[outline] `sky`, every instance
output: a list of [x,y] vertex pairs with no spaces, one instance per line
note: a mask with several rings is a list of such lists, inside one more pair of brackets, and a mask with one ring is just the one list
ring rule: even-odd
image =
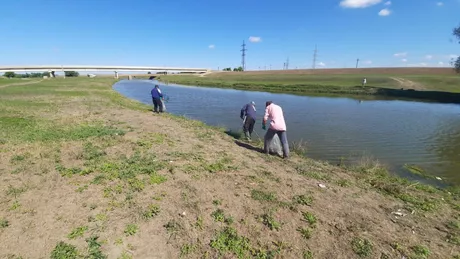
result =
[[187,67],[217,69],[228,67],[237,67],[241,65],[241,46],[244,40],[246,44],[246,70],[271,69],[283,69],[284,63],[289,58],[289,69],[312,68],[315,45],[317,47],[316,68],[331,68],[355,67],[359,57],[359,67],[449,66],[450,60],[460,54],[460,44],[452,35],[452,29],[460,24],[460,0],[298,0],[282,1],[266,0],[200,1],[184,0],[133,0],[129,1],[113,0],[17,0],[3,2],[0,14],[1,33],[0,40],[0,66],[15,65],[99,65]]

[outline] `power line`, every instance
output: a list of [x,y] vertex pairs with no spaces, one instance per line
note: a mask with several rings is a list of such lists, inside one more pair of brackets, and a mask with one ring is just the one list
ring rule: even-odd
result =
[[316,67],[317,52],[317,45],[315,45],[315,48],[313,56],[313,63],[312,68],[315,69]]
[[243,44],[241,45],[242,47],[241,51],[242,53],[242,68],[244,72],[245,70],[246,65],[245,61],[245,58],[247,49],[245,47],[246,45],[243,39]]

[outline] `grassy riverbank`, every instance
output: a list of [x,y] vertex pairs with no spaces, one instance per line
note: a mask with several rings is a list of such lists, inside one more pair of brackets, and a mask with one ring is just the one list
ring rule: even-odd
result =
[[[430,99],[437,101],[450,100],[460,101],[460,76],[448,70],[436,70],[431,75],[428,70],[426,75],[415,70],[401,70],[395,69],[388,71],[381,71],[377,69],[359,71],[362,73],[351,74],[344,74],[334,70],[327,73],[322,70],[317,74],[313,74],[312,70],[305,70],[297,73],[287,70],[279,71],[243,72],[222,72],[212,73],[204,76],[190,75],[163,75],[158,78],[163,81],[182,84],[236,89],[299,94],[327,94],[350,95],[373,95]],[[365,88],[361,86],[361,81],[365,76],[368,82]],[[354,72],[346,70],[347,73]]]
[[199,122],[166,114],[154,115],[149,111],[150,107],[124,98],[111,89],[112,78],[69,78],[47,80],[29,85],[11,85],[0,89],[0,258],[77,258],[77,254],[92,258],[216,258],[220,255],[233,258],[360,258],[460,258],[460,193],[459,189],[441,190],[416,182],[410,182],[391,176],[377,163],[367,160],[346,169],[295,155],[288,161],[258,153],[259,146],[249,145],[227,135],[223,130],[209,127]]

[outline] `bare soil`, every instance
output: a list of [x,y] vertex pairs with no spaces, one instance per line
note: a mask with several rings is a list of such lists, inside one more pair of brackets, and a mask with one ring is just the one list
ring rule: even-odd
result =
[[[73,245],[83,254],[88,250],[85,239],[92,235],[98,235],[102,252],[110,258],[216,258],[237,258],[235,253],[214,248],[210,245],[227,226],[234,228],[240,236],[248,237],[254,257],[258,250],[260,258],[306,258],[307,250],[316,258],[360,258],[358,253],[366,248],[357,249],[353,240],[364,239],[370,241],[371,249],[367,258],[418,258],[413,247],[422,246],[429,250],[429,258],[452,258],[460,253],[460,247],[447,241],[446,236],[451,232],[446,226],[447,222],[460,220],[459,215],[437,194],[429,194],[440,202],[435,211],[426,212],[393,197],[379,192],[368,183],[369,177],[377,167],[372,166],[359,173],[325,163],[294,155],[288,161],[260,153],[260,146],[241,142],[221,132],[196,122],[164,114],[153,114],[145,106],[140,110],[135,110],[109,102],[94,91],[89,96],[65,98],[55,101],[55,109],[35,111],[41,118],[53,118],[53,122],[78,124],[98,121],[125,130],[127,134],[52,143],[7,141],[0,144],[0,219],[8,220],[8,226],[0,228],[0,258],[18,258],[11,255],[27,258],[48,258],[60,240]],[[156,172],[168,180],[157,184],[148,184],[148,179],[143,190],[130,191],[129,186],[119,179],[106,180],[99,184],[93,182],[101,172],[95,171],[86,175],[76,174],[64,177],[57,169],[57,160],[66,168],[84,168],[94,161],[88,158],[84,146],[89,142],[105,151],[96,166],[108,165],[125,157],[151,156],[155,163],[165,163]],[[149,219],[144,219],[142,212],[151,204],[157,205],[161,212]],[[233,218],[232,222],[217,222],[211,214],[220,208],[226,216]],[[84,235],[71,240],[67,235],[79,226],[88,226]],[[318,221],[313,225],[305,221],[302,212],[311,212]],[[128,224],[136,224],[139,228],[135,234],[129,236],[124,232]],[[264,213],[280,225],[277,229],[269,229],[270,224],[263,220]],[[310,228],[311,237],[304,238],[298,228]],[[311,203],[296,202],[301,194],[311,198]],[[221,243],[221,246],[241,246],[240,243]],[[415,190],[416,184],[405,186],[406,190]],[[394,216],[398,210],[406,216]],[[273,195],[259,197],[260,193]],[[278,251],[269,257],[269,251]]]

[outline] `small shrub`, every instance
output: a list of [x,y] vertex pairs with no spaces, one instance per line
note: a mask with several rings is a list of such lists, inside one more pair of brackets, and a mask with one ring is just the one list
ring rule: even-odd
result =
[[371,255],[372,253],[373,247],[372,243],[368,240],[363,238],[355,237],[352,241],[352,248],[353,250],[358,256],[363,257],[367,257]]
[[58,243],[52,252],[50,258],[53,259],[77,259],[79,255],[76,247],[72,245],[64,243],[62,241]]
[[186,244],[181,247],[181,251],[180,255],[181,257],[191,254],[189,253],[193,253],[196,249],[197,248],[196,244]]
[[211,214],[211,215],[214,219],[217,222],[221,222],[229,224],[233,223],[233,219],[234,218],[225,216],[225,215],[222,209],[218,209]]
[[106,259],[107,257],[107,256],[103,254],[100,248],[101,248],[101,244],[98,241],[98,236],[91,236],[91,237],[86,239],[86,241],[88,245],[88,256],[84,258],[93,259]]
[[3,218],[1,219],[0,220],[0,228],[5,228],[9,226],[9,221]]
[[164,176],[156,174],[152,174],[150,177],[150,184],[159,184],[163,183],[167,181],[167,178]]
[[125,229],[124,232],[127,236],[130,236],[136,234],[139,228],[138,227],[136,224],[128,224]]
[[142,213],[143,218],[148,219],[152,218],[160,213],[160,207],[152,204],[153,205],[149,205],[147,209]]

